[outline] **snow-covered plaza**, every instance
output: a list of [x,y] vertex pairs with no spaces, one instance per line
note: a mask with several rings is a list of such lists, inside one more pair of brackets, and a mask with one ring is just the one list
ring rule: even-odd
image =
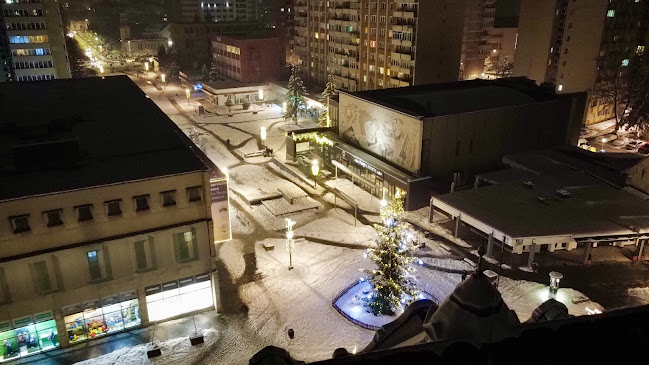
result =
[[[243,113],[231,117],[213,114],[199,115],[196,111],[197,100],[193,99],[188,103],[182,90],[169,84],[165,90],[159,90],[141,80],[134,79],[152,100],[187,134],[198,133],[198,145],[219,168],[228,170],[230,181],[231,225],[233,240],[216,245],[221,303],[220,313],[212,313],[200,324],[206,339],[204,344],[192,347],[184,334],[158,339],[162,348],[162,356],[152,360],[146,358],[146,344],[123,348],[83,362],[83,364],[167,364],[178,363],[211,364],[246,364],[251,357],[265,346],[272,345],[287,349],[294,358],[308,362],[330,358],[336,348],[343,347],[351,352],[364,348],[372,339],[375,332],[361,327],[347,320],[331,305],[334,298],[361,276],[360,269],[372,267],[373,263],[362,256],[377,234],[372,224],[380,222],[377,199],[344,179],[320,181],[317,188],[282,171],[271,157],[244,157],[248,153],[260,150],[259,132],[262,126],[267,130],[266,144],[278,154],[282,153],[285,139],[281,108],[267,106],[257,114]],[[414,251],[417,261],[415,277],[420,288],[440,302],[449,295],[464,276],[475,269],[475,264],[451,248],[466,245],[441,226],[429,222],[425,210],[407,213],[405,219],[417,228],[415,240],[423,247]],[[503,269],[498,288],[508,306],[524,321],[530,317],[534,309],[548,298],[547,284],[507,278],[508,269]],[[556,297],[575,315],[587,315],[586,308],[603,310],[601,306],[588,300],[582,293],[563,287]],[[292,256],[293,270],[288,270],[289,256],[286,248],[285,218],[295,221],[295,248]],[[352,209],[328,189],[333,186],[360,201],[357,219]],[[278,190],[286,191],[296,198],[292,205],[285,202]],[[287,335],[288,329],[294,329],[294,339]],[[424,230],[435,234],[426,238]]]

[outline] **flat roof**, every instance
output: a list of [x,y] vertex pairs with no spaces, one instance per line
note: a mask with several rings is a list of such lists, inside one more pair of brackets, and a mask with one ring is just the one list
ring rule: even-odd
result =
[[[105,77],[28,82],[0,83],[0,109],[4,111],[0,123],[0,201],[39,195],[194,172],[212,170],[218,175],[223,175],[167,116],[126,76]],[[73,145],[78,144],[78,152],[59,156],[57,141],[72,141]],[[34,154],[33,145],[52,153]],[[58,158],[55,164],[47,163]],[[24,165],[18,161],[30,161]],[[18,155],[26,151],[25,156]]]
[[[634,226],[644,233],[649,231],[649,206],[648,202],[580,171],[566,171],[536,176],[526,176],[526,180],[532,183],[532,187],[523,183],[524,179],[517,179],[490,186],[455,192],[432,198],[443,202],[458,210],[511,237],[534,237],[572,235],[574,238],[632,233],[629,227]],[[566,190],[570,195],[564,198],[556,190]]]
[[496,80],[472,80],[447,83],[371,90],[349,93],[347,94],[371,101],[416,117],[431,117],[510,107],[563,98],[567,95],[556,95],[553,91],[536,85],[530,80],[523,78],[509,78]]

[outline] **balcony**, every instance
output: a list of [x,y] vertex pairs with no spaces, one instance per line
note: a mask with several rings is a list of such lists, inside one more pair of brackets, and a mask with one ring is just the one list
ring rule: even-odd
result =
[[408,26],[412,27],[416,26],[416,20],[413,18],[393,18],[392,23],[390,24],[394,25],[403,26]]

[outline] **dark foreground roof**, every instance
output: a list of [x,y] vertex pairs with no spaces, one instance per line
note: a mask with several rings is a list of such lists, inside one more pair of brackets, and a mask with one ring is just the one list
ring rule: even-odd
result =
[[474,80],[396,88],[379,89],[356,92],[350,94],[414,116],[429,117],[472,112],[484,110],[497,109],[569,97],[569,94],[557,95],[551,90],[535,85],[531,80],[523,78],[511,78],[496,80]]
[[[477,346],[471,343],[460,341],[440,341],[382,351],[347,356],[313,363],[323,365],[364,364],[532,364],[540,363],[545,364],[577,364],[630,363],[629,360],[636,360],[649,340],[649,306],[644,306],[607,312],[601,315],[585,316],[526,325],[523,325],[521,335],[507,338],[501,341]],[[604,362],[612,358],[616,362]]]
[[1,83],[0,89],[0,201],[45,194],[206,170],[210,163],[172,121],[126,76],[59,80],[36,82]]

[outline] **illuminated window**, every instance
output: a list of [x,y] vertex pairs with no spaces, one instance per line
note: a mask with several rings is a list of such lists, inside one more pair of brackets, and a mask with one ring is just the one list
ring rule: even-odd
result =
[[607,15],[607,17],[612,18],[615,16],[615,10],[608,10]]
[[196,233],[195,229],[191,227],[191,230],[186,232],[178,233],[173,235],[174,245],[174,250],[177,262],[184,262],[193,260],[198,259],[198,247]]
[[621,66],[624,67],[628,66],[629,64],[629,59],[625,59],[623,60],[622,61]]
[[561,85],[558,85],[557,89],[560,93],[562,91],[563,87],[564,86],[560,84]]

